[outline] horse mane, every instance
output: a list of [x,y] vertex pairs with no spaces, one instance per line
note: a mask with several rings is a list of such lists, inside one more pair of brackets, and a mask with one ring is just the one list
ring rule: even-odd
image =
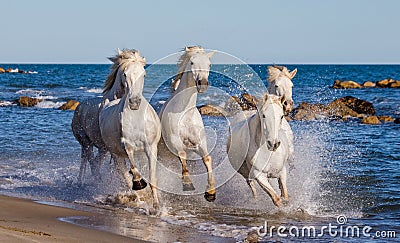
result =
[[268,66],[268,75],[269,73],[268,81],[271,82],[275,81],[277,79],[281,76],[285,76],[291,79],[291,76],[289,71],[287,68],[287,67],[275,65],[273,66]]
[[194,54],[201,53],[205,53],[205,51],[203,47],[199,46],[189,46],[191,47],[186,47],[182,50],[185,51],[180,57],[177,63],[178,68],[178,72],[177,73],[173,79],[172,83],[173,85],[180,80],[185,70],[185,68],[188,63],[190,59]]
[[103,94],[107,93],[113,87],[119,68],[125,69],[129,62],[141,62],[144,66],[146,63],[145,58],[143,58],[140,54],[138,50],[132,49],[123,49],[121,52],[118,48],[118,54],[113,57],[108,58],[113,62],[113,65],[111,66],[109,75],[108,75],[103,87]]
[[282,97],[280,96],[279,96],[271,94],[265,94],[260,101],[257,106],[262,108],[259,109],[264,110],[266,106],[266,105],[276,103],[274,104],[278,104],[281,108],[283,108],[282,99],[281,101]]

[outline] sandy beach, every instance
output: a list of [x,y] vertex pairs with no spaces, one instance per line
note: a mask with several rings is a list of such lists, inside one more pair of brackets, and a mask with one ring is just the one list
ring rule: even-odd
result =
[[[210,236],[185,227],[168,224],[156,218],[149,219],[149,217],[144,215],[133,215],[131,220],[136,222],[137,226],[128,232],[120,231],[116,233],[79,226],[59,220],[59,218],[77,217],[100,218],[103,216],[95,213],[37,203],[29,200],[0,195],[0,242],[195,242],[234,242],[233,239]],[[93,227],[101,223],[101,221],[93,224]],[[130,235],[128,237],[121,235]]]
[[139,240],[130,238],[107,232],[80,227],[75,225],[58,220],[59,217],[78,216],[90,216],[91,213],[53,206],[45,205],[36,203],[29,200],[21,199],[0,195],[0,203],[1,207],[0,214],[0,242],[145,242]]

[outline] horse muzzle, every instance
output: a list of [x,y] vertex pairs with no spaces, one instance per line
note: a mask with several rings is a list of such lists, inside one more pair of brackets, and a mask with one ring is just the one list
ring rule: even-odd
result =
[[128,102],[128,104],[130,109],[133,110],[138,110],[140,106],[141,102],[141,98],[139,97],[132,97],[128,99],[129,104]]
[[202,80],[198,80],[196,83],[197,90],[199,93],[203,93],[206,92],[207,88],[208,90],[208,80],[206,79],[200,79]]
[[294,107],[294,103],[293,101],[289,101],[287,100],[283,102],[283,108],[286,113],[288,113],[292,111]]
[[277,150],[281,143],[280,141],[276,142],[275,143],[271,141],[267,141],[267,146],[268,150],[275,152]]

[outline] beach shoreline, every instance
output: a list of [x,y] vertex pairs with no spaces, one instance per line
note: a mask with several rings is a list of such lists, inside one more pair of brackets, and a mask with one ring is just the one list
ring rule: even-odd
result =
[[[112,221],[110,215],[106,216],[99,213],[80,210],[32,201],[32,200],[0,195],[0,242],[178,242],[189,242],[193,241],[202,242],[234,242],[234,240],[229,238],[223,238],[211,236],[186,227],[168,224],[157,218],[152,218],[145,215],[132,214],[132,221],[137,221],[137,227],[123,230],[118,230],[118,222],[114,221],[113,224],[116,224],[114,229],[102,230],[106,228],[98,227],[106,220]],[[74,222],[73,218],[78,219],[83,219],[87,218],[96,222],[81,225]]]

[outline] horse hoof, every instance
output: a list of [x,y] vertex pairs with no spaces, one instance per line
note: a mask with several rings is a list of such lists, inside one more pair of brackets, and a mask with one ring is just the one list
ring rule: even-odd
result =
[[142,179],[138,181],[133,180],[132,183],[133,183],[132,188],[132,190],[139,190],[143,189],[147,186],[147,182],[146,184],[145,180]]
[[195,188],[192,183],[184,183],[182,184],[183,186],[183,191],[194,191],[195,189]]
[[211,194],[207,192],[206,191],[204,196],[205,198],[208,202],[212,202],[215,201],[216,197],[216,193],[212,194]]

